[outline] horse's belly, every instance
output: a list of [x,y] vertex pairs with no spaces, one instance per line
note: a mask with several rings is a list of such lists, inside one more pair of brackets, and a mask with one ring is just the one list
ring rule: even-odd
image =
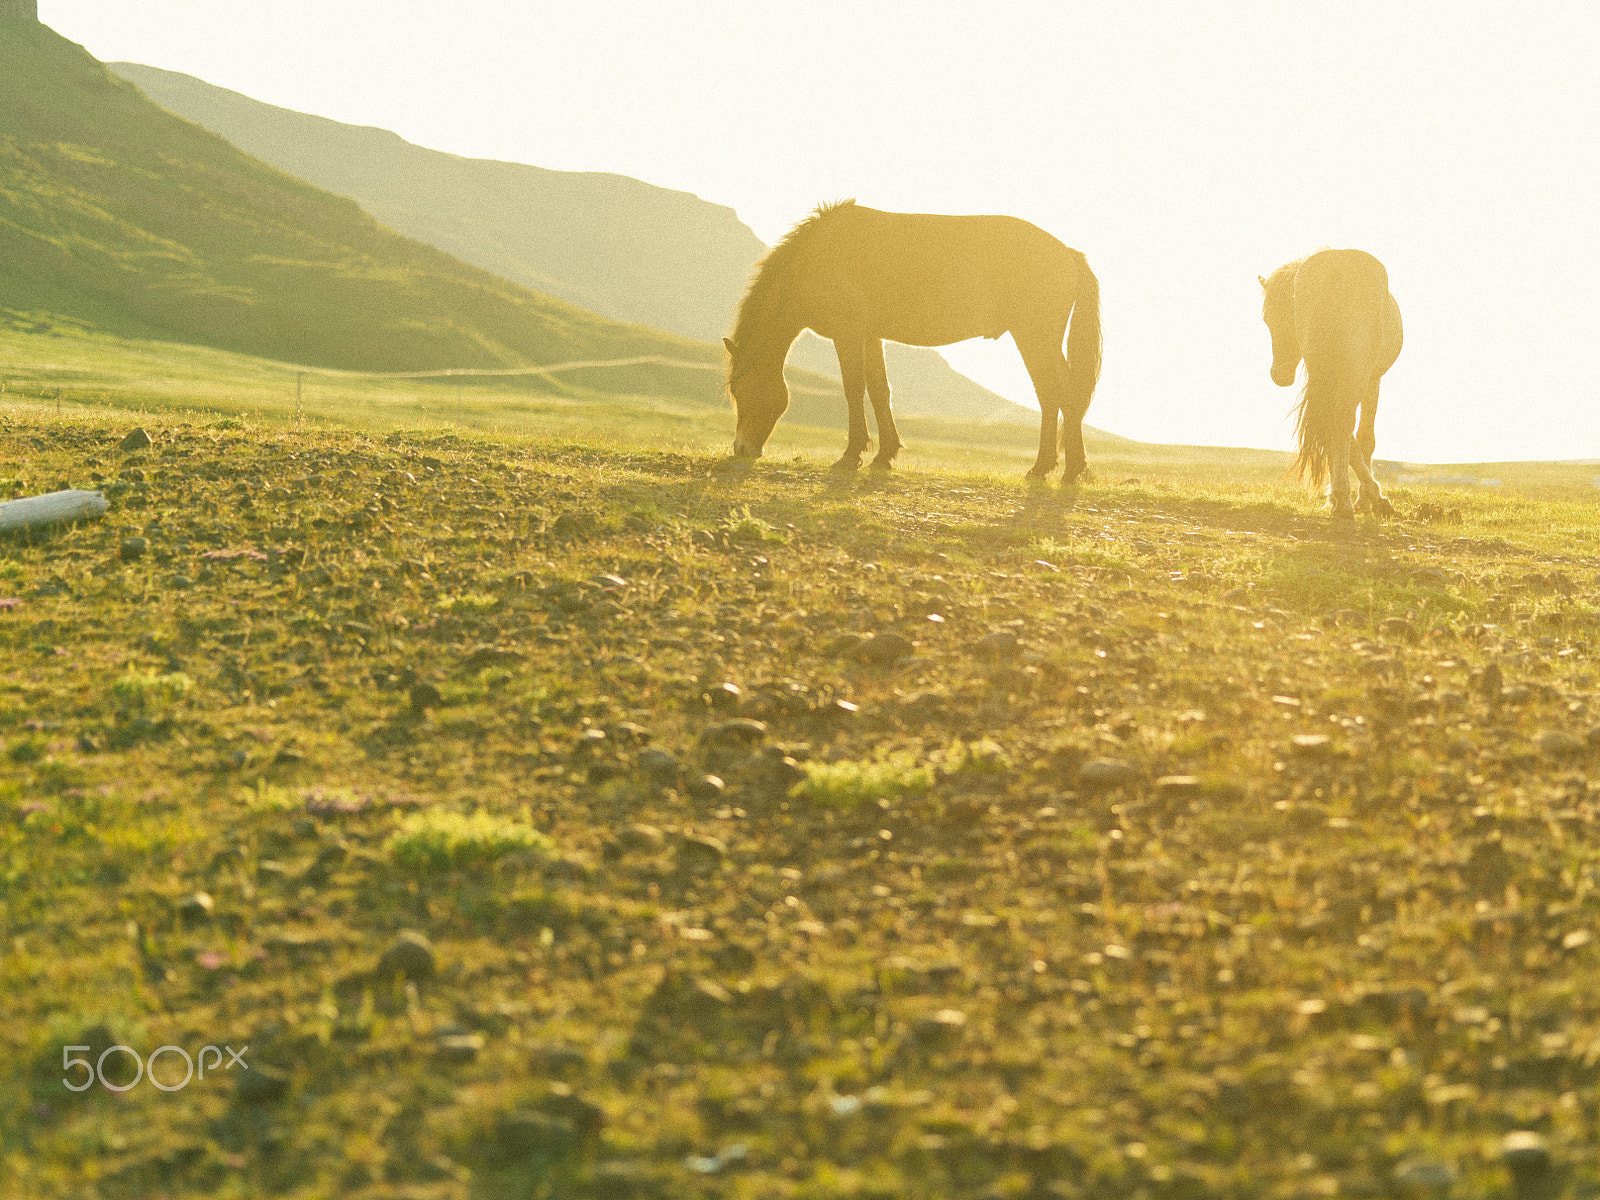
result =
[[953,301],[948,295],[924,297],[904,304],[895,311],[880,311],[872,322],[874,336],[910,345],[941,346],[977,337],[998,338],[1007,331],[1007,323],[989,297],[964,297]]
[[1003,326],[997,329],[983,323],[928,322],[924,323],[896,323],[884,324],[883,331],[872,335],[884,340],[910,345],[931,347],[944,346],[978,337],[997,338],[1007,332]]

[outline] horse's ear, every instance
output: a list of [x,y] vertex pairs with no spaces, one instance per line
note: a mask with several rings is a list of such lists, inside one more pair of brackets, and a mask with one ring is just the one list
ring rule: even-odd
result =
[[1267,280],[1262,276],[1258,275],[1258,282],[1264,290],[1267,285]]
[[726,351],[731,357],[735,352],[735,345],[731,338],[725,337],[721,339]]

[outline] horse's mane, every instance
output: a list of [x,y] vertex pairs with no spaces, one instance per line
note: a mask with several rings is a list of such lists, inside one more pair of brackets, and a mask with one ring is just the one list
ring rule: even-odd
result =
[[[801,247],[817,227],[842,210],[853,208],[857,202],[852,198],[818,205],[811,214],[797,224],[770,250],[754,266],[751,279],[736,312],[731,338],[735,345],[743,345],[752,329],[765,319],[778,283],[786,274],[786,268]],[[730,358],[727,383],[732,386],[732,363]]]
[[1296,273],[1310,255],[1283,264],[1263,280],[1266,303],[1271,304],[1280,299],[1283,289],[1292,287]]

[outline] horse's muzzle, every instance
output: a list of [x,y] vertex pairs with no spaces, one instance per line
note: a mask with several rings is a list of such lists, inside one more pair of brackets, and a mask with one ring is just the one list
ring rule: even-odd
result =
[[732,452],[734,457],[742,459],[755,460],[761,456],[762,451],[759,446],[753,446],[741,438],[736,438],[734,443]]
[[1296,378],[1298,363],[1286,370],[1274,367],[1271,372],[1271,377],[1276,386],[1285,387],[1292,386]]

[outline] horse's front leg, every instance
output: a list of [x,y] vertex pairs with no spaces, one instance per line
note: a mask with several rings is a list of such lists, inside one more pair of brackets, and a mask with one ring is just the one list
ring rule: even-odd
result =
[[869,339],[864,346],[864,360],[866,387],[873,407],[878,433],[879,451],[870,465],[877,470],[889,470],[902,445],[891,410],[891,394],[887,373],[882,339]]
[[1354,508],[1359,512],[1370,512],[1390,518],[1396,514],[1393,505],[1383,493],[1372,471],[1371,461],[1375,446],[1375,414],[1377,406],[1379,385],[1375,380],[1361,402],[1361,418],[1352,449],[1351,462],[1360,482],[1360,492]]
[[835,343],[848,410],[848,440],[844,455],[832,466],[835,471],[854,471],[860,468],[862,457],[870,444],[866,420],[864,399],[865,393],[864,344],[858,339],[840,338]]

